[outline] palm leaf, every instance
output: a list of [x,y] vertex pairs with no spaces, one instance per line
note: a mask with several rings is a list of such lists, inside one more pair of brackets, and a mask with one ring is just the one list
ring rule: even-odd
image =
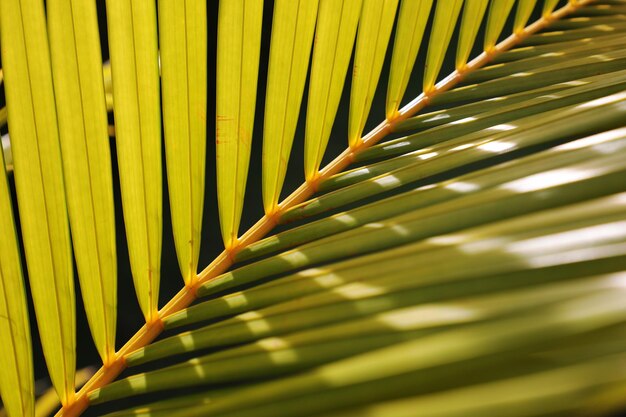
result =
[[[115,350],[117,295],[117,271],[111,164],[107,130],[107,120],[101,69],[102,62],[98,52],[99,39],[95,4],[76,5],[69,1],[52,1],[49,8],[48,20],[53,74],[57,105],[60,143],[64,161],[64,174],[73,244],[77,247],[76,262],[87,314],[95,344],[104,363],[112,363]],[[75,55],[63,52],[67,50],[75,51]]]
[[237,243],[239,227],[247,178],[253,127],[262,19],[262,0],[240,0],[232,2],[221,2],[218,27],[217,82],[216,149],[218,194],[220,213],[220,223],[225,246],[229,249]]
[[124,216],[131,266],[139,305],[147,322],[155,320],[158,309],[162,231],[161,216],[162,209],[161,170],[161,145],[156,28],[156,6],[148,1],[108,0],[107,5],[107,14],[112,76],[115,81],[113,87],[116,140]]
[[[139,1],[109,0],[106,5],[111,64],[101,72],[94,7],[70,0],[47,2],[47,12],[34,0],[0,0],[9,128],[22,231],[15,235],[9,186],[0,181],[6,236],[0,255],[5,313],[12,323],[0,329],[8,337],[0,386],[9,415],[33,415],[33,386],[28,319],[21,281],[17,236],[24,241],[28,273],[49,372],[63,404],[58,416],[76,416],[92,405],[94,413],[116,416],[511,415],[597,415],[623,409],[626,304],[624,300],[626,132],[626,45],[623,1],[573,2],[497,1],[275,1],[273,17],[263,1],[223,1],[219,3],[216,68],[216,196],[205,190],[207,86],[210,15],[203,2]],[[111,160],[105,142],[105,108],[113,109],[124,221],[135,287],[146,325],[114,353],[115,271]],[[42,313],[44,284],[73,312],[73,295],[59,286],[70,283],[68,212],[82,293],[95,344],[105,364],[78,393],[73,394],[74,317]],[[185,286],[159,311],[158,298],[162,233],[160,114],[162,113],[174,247]],[[239,231],[250,165],[255,112],[264,112],[262,171],[262,188],[264,216],[244,234]],[[198,273],[203,205],[217,198],[224,251]],[[346,83],[350,87],[346,150],[324,167],[334,125]],[[298,118],[304,120],[304,183],[282,202],[288,163],[297,159]],[[265,107],[256,102],[258,82],[264,82],[263,28],[271,31]],[[364,135],[369,118],[380,117],[375,98],[386,84],[385,121]],[[456,53],[456,71],[444,77],[441,70]],[[402,107],[407,90],[414,95],[416,84],[424,91]],[[49,254],[31,249],[44,241]],[[58,327],[68,334],[45,336]],[[541,18],[525,27],[532,14]]]
[[287,170],[287,165],[291,151],[302,99],[309,61],[317,14],[319,0],[304,0],[296,2],[284,0],[276,2],[273,21],[266,105],[264,130],[263,151],[263,200],[265,212],[270,214],[276,211]]
[[307,112],[304,165],[306,181],[311,181],[317,178],[320,165],[331,133],[344,83],[356,32],[362,5],[362,0],[348,0],[343,2],[322,1],[319,9],[315,43],[311,67],[310,87]]
[[18,246],[17,235],[14,227],[12,206],[6,176],[3,172],[0,176],[0,203],[3,215],[2,220],[2,228],[4,235],[0,242],[0,315],[7,320],[2,321],[0,332],[3,341],[0,355],[2,362],[3,371],[0,375],[0,390],[3,394],[3,400],[4,406],[11,415],[34,416],[34,394],[32,350],[28,312]]
[[207,29],[206,5],[199,1],[188,1],[180,8],[172,1],[159,1],[160,48],[161,70],[162,75],[163,115],[169,191],[175,244],[181,273],[185,283],[192,281],[196,276],[200,247],[200,237],[204,197],[206,130],[206,35]]
[[[12,153],[15,166],[15,181],[21,214],[20,218],[30,285],[35,306],[42,345],[53,384],[64,405],[70,403],[74,397],[75,338],[74,292],[70,243],[57,120],[43,4],[36,1],[3,1],[0,14],[2,35],[4,71],[7,97],[9,122],[12,127]],[[5,233],[10,234],[13,228],[9,228]]]

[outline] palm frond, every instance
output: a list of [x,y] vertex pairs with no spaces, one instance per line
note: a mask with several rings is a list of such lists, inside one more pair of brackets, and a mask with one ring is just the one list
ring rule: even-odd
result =
[[[47,34],[43,5],[36,1],[2,1],[0,12],[5,83],[8,106],[8,118],[13,139],[11,143],[22,233],[30,285],[43,349],[52,382],[63,404],[69,404],[74,398],[74,377],[76,356],[74,283],[61,154]],[[14,227],[5,231],[9,240]],[[20,280],[20,275],[6,279]]]
[[54,83],[60,143],[63,159],[65,186],[70,223],[82,295],[94,342],[104,364],[114,360],[115,346],[117,302],[117,268],[111,163],[107,129],[107,117],[102,79],[102,63],[98,50],[100,45],[95,4],[75,4],[66,0],[51,2],[48,8],[48,25],[50,37],[51,62]]
[[[4,341],[0,387],[9,416],[44,414],[47,408],[35,405],[29,322],[19,254],[19,238],[23,241],[29,281],[48,371],[62,404],[57,416],[75,417],[92,405],[94,413],[125,416],[504,415],[599,415],[623,409],[626,305],[624,301],[626,248],[625,184],[626,128],[626,4],[620,0],[570,1],[558,9],[559,1],[275,0],[272,8],[261,0],[220,1],[216,57],[210,56],[208,4],[195,0],[106,0],[106,12],[111,64],[102,65],[95,4],[65,0],[0,0],[0,26],[9,129],[21,233],[15,233],[10,182],[0,177],[3,239],[0,243],[0,313],[8,319],[0,328]],[[113,199],[117,186],[107,139],[107,111],[112,109],[124,224],[133,279],[145,325],[119,349],[115,350],[116,322],[126,306],[117,304],[117,259]],[[71,244],[91,334],[104,366],[75,394],[76,333]],[[184,286],[162,309],[158,307],[163,229],[161,151],[165,154],[173,241]],[[240,232],[251,160],[255,115],[263,111],[263,148],[261,176],[263,216],[250,230]],[[224,251],[198,272],[204,205],[216,198]],[[212,102],[208,64],[216,67],[216,197],[205,191],[205,177],[214,167],[208,159],[206,113]],[[281,202],[288,171],[299,136],[304,136],[303,184]],[[345,139],[332,137],[342,97],[348,102]],[[345,151],[323,167],[334,140],[347,144]],[[257,84],[266,81],[264,108],[257,100]],[[271,27],[269,54],[263,50],[262,34]],[[374,117],[385,119],[369,133],[363,133]],[[451,58],[455,72],[441,75]],[[374,99],[386,91],[385,103]]]

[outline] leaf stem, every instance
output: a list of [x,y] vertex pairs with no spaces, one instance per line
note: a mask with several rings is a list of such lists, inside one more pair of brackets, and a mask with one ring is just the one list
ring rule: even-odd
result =
[[511,35],[487,52],[482,53],[462,68],[455,71],[442,80],[430,92],[421,94],[398,111],[393,118],[384,121],[363,137],[356,146],[347,149],[322,169],[315,178],[305,182],[282,202],[274,213],[264,216],[235,242],[232,248],[224,251],[174,296],[159,312],[158,318],[146,324],[115,354],[115,358],[109,365],[101,367],[83,387],[76,393],[75,400],[58,411],[55,417],[76,417],[83,413],[89,405],[88,392],[104,386],[113,381],[126,367],[125,356],[129,353],[150,344],[163,330],[163,318],[187,307],[197,298],[196,293],[199,286],[224,272],[232,266],[235,253],[266,236],[276,225],[282,213],[307,199],[317,190],[318,184],[343,170],[353,161],[356,154],[377,143],[392,132],[396,124],[412,116],[428,105],[432,97],[452,88],[460,82],[465,74],[484,66],[496,56],[512,48],[529,36],[547,27],[551,22],[562,18],[594,0],[583,0],[577,3],[571,2],[549,15],[544,16],[520,31]]

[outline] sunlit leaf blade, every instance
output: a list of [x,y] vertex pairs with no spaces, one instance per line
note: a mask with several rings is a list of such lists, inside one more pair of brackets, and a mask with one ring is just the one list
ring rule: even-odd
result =
[[[379,201],[306,224],[261,240],[238,253],[237,259],[246,260],[288,248],[343,231],[351,229],[370,222],[374,222],[432,204],[439,203],[484,190],[513,179],[531,175],[556,168],[566,163],[572,164],[576,161],[584,161],[598,151],[594,145],[588,148],[576,149],[568,152],[562,147],[557,147],[533,156],[519,159],[508,164],[499,165],[439,183],[424,189],[419,188],[401,195]],[[626,128],[611,132],[615,137],[611,139],[626,143]],[[454,182],[477,185],[461,192],[455,190]],[[207,309],[201,312],[199,307],[190,307],[204,314],[215,314],[220,308]],[[593,143],[593,137],[581,139]],[[174,319],[172,315],[166,321]],[[572,142],[573,147],[578,142]],[[600,141],[600,136],[595,137]]]
[[146,321],[152,321],[157,314],[160,271],[160,262],[162,235],[162,187],[160,98],[157,53],[156,4],[149,0],[107,0],[107,17],[113,88],[116,141],[124,219],[132,273],[139,304]]
[[554,31],[561,30],[572,30],[586,27],[604,25],[602,24],[611,25],[626,22],[626,15],[621,14],[616,16],[594,17],[586,16],[578,17],[574,17],[567,19],[559,19],[550,24],[550,28]]
[[[352,185],[310,200],[285,212],[282,220],[289,221],[316,214],[348,204],[364,198],[380,194],[425,178],[444,173],[453,166],[457,167],[480,161],[485,162],[499,155],[549,143],[567,138],[574,131],[591,134],[598,132],[601,128],[613,128],[621,126],[620,118],[626,110],[622,100],[626,97],[622,94],[613,94],[612,99],[619,101],[604,109],[592,108],[605,98],[575,106],[571,106],[564,111],[560,109],[545,112],[542,116],[533,115],[519,120],[513,130],[506,127],[497,133],[490,129],[480,130],[443,144],[441,148],[429,149],[430,158],[420,158],[419,154],[408,165],[383,173],[376,173],[373,178]],[[581,117],[571,116],[571,124],[552,123],[548,120],[562,120],[565,114],[586,115]]]
[[263,145],[263,205],[266,213],[272,213],[276,208],[285,177],[299,114],[309,62],[319,0],[279,0],[275,2],[269,63],[266,99]]
[[433,97],[432,102],[438,105],[449,104],[465,100],[487,99],[518,92],[522,89],[531,89],[543,87],[560,83],[573,82],[578,79],[595,75],[601,73],[607,73],[624,69],[626,61],[626,51],[620,50],[602,54],[581,58],[546,66],[531,72],[522,72],[499,78],[480,84],[480,88],[474,84],[450,90]]
[[370,110],[382,68],[391,32],[395,19],[398,0],[364,0],[362,8],[356,44],[356,49],[352,77],[348,134],[348,142],[351,147],[355,147],[361,142],[361,138]]
[[542,14],[545,16],[552,14],[552,13],[559,1],[560,0],[544,0],[544,6],[543,4]]
[[590,37],[597,37],[613,33],[623,33],[626,29],[626,22],[617,22],[619,23],[592,25],[594,26],[588,26],[578,29],[547,31],[537,35],[525,39],[522,44],[525,46],[534,45],[541,45],[557,43],[578,40],[583,42]]
[[585,5],[585,7],[579,9],[573,12],[571,16],[602,16],[613,15],[626,12],[626,5],[620,0],[615,1],[605,1],[596,3],[592,2]]
[[[607,357],[603,356],[578,364],[537,371],[533,370],[528,374],[445,391],[429,395],[392,401],[333,415],[333,417],[345,417],[355,415],[366,415],[370,417],[382,417],[391,415],[399,417],[408,417],[413,415],[412,410],[422,410],[420,415],[426,417],[437,417],[443,415],[454,417],[496,417],[504,415],[527,416],[535,416],[547,413],[555,415],[570,415],[578,413],[582,409],[594,415],[596,410],[617,411],[623,407],[623,401],[612,398],[607,401],[594,395],[593,392],[622,392],[626,384],[626,373],[622,367],[615,368],[615,364],[626,359],[624,355],[616,353]],[[512,415],[511,410],[516,410]]]
[[386,100],[386,119],[391,119],[398,110],[407,87],[422,40],[425,27],[429,16],[433,0],[403,0],[401,3],[395,35]]
[[497,42],[511,10],[514,4],[515,0],[493,0],[490,4],[489,14],[486,27],[485,34],[484,49],[487,51],[491,51]]
[[456,58],[456,69],[463,69],[466,65],[480,27],[488,4],[488,0],[466,0],[463,9],[463,15],[459,35],[459,41]]
[[[504,252],[515,256],[509,256],[508,260],[527,270],[531,264],[535,268],[540,268],[571,262],[572,256],[557,255],[560,250],[570,251],[595,245],[601,245],[612,242],[623,241],[625,236],[623,231],[615,233],[606,233],[610,228],[618,227],[624,223],[624,215],[619,211],[623,208],[623,204],[618,197],[611,197],[562,210],[556,210],[512,220],[505,223],[489,225],[484,228],[467,231],[463,234],[470,239],[458,243],[442,244],[452,250],[458,249],[457,245],[461,243],[461,248],[477,247],[477,252],[460,254],[464,258],[449,270],[456,270],[461,273],[465,272],[470,275],[481,268],[468,268],[463,266],[469,261],[473,265],[472,259],[477,262],[490,251],[503,255],[503,249],[500,244],[491,240],[496,236],[502,236],[507,245]],[[505,346],[512,346],[516,349],[524,349],[527,342],[531,346],[535,343],[544,342],[552,337],[559,338],[570,336],[579,332],[585,332],[596,326],[604,327],[614,323],[622,322],[626,317],[626,307],[621,296],[609,296],[608,294],[621,287],[620,283],[610,278],[605,283],[611,288],[600,287],[602,297],[606,297],[607,305],[600,307],[592,301],[599,295],[594,294],[580,303],[576,301],[571,305],[572,311],[582,307],[586,311],[574,318],[568,313],[558,314],[551,314],[558,311],[569,310],[568,303],[557,306],[556,311],[549,304],[543,314],[549,312],[547,321],[540,324],[532,324],[531,316],[539,312],[530,313],[526,312],[522,315],[513,317],[502,318],[498,315],[494,323],[479,324],[475,328],[471,325],[458,331],[472,339],[483,331],[498,324],[512,320],[509,324],[517,323],[521,327],[513,326],[517,330],[507,331],[491,331],[489,343],[480,342],[479,350],[486,349],[481,355],[488,352],[494,353]],[[157,389],[163,389],[172,384],[179,386],[191,385],[200,381],[207,381],[220,382],[224,377],[228,380],[241,378],[239,372],[245,372],[246,368],[251,372],[250,376],[254,378],[255,372],[253,368],[246,367],[238,372],[222,374],[218,371],[220,364],[228,368],[227,361],[222,358],[230,356],[227,352],[217,363],[208,357],[195,359],[191,361],[155,372],[144,374],[113,384],[108,387],[96,392],[93,397],[99,401],[128,395],[130,390],[137,392],[147,392]],[[281,318],[273,319],[272,315],[278,313],[280,305],[275,306],[272,313],[268,310],[255,315],[241,316],[231,320],[231,324],[240,321],[243,333],[253,340],[267,335],[280,334],[275,332],[281,327],[288,323],[296,326],[300,324],[306,327],[304,318],[308,316],[312,320],[315,316],[312,310],[306,311],[307,307],[314,306],[301,299],[291,303],[291,308],[283,311],[292,314]],[[320,294],[322,298],[334,298],[336,302],[343,303],[375,297],[384,296],[390,292],[389,281],[388,277],[372,281],[370,285],[363,283],[359,285],[345,285],[342,290],[336,289],[329,293]],[[421,268],[416,265],[422,265],[421,278],[426,274],[432,274],[433,278],[441,275],[448,266],[445,262],[439,262],[439,259],[449,258],[449,254],[441,253],[440,257],[431,252],[426,252],[422,254],[423,259],[416,258],[415,249],[403,251],[415,264],[412,268]],[[279,360],[280,355],[274,356],[275,362],[271,369],[280,372],[277,368],[283,366],[287,368],[301,360],[306,360],[307,356],[306,351],[302,351],[300,355],[286,356],[284,362]],[[365,375],[371,373],[383,372],[384,367],[378,368],[374,365],[361,367],[359,372],[355,374],[349,372],[340,377],[345,384],[352,384],[358,381],[351,379],[357,375]],[[499,282],[497,269],[497,263],[486,262],[482,273],[492,281]],[[421,327],[418,321],[411,320],[411,324],[403,322],[400,315],[397,322],[397,331],[406,331],[415,330]],[[213,326],[215,333],[211,339],[217,342],[227,336],[232,326]],[[174,345],[193,346],[200,343],[200,339],[195,340],[190,332],[182,337],[189,342],[180,341]],[[567,239],[563,239],[557,242],[549,238],[564,235],[578,236],[583,234],[588,237],[577,242]],[[570,320],[580,320],[581,327],[567,329],[561,328],[563,319],[566,323]],[[458,358],[458,354],[471,356],[475,353],[461,353],[464,349],[450,346],[447,352]],[[419,285],[420,280],[403,280],[399,274],[396,278],[398,283]],[[393,309],[393,303],[379,303],[378,312]],[[539,331],[546,339],[541,337],[532,341],[523,338],[522,334],[538,336],[534,331]],[[537,229],[528,233],[525,225],[533,221],[537,222]],[[453,328],[449,334],[445,332],[440,335],[445,339],[458,336]],[[382,355],[381,360],[394,362],[393,355]],[[554,245],[534,245],[535,241],[540,242],[548,241]],[[561,329],[551,336],[547,336],[553,327]],[[567,291],[558,292],[554,295],[567,297]],[[583,290],[577,294],[585,297],[591,293]],[[574,267],[568,274],[561,278],[573,277]],[[283,347],[289,350],[293,344],[284,344]],[[471,237],[475,237],[477,241],[473,247]],[[365,335],[367,327],[362,323],[360,327],[364,329]],[[417,339],[411,343],[423,343]],[[399,365],[403,358],[397,357]],[[208,372],[209,367],[217,372]],[[383,268],[380,262],[371,266],[376,265]],[[311,301],[321,297],[310,297]],[[234,339],[225,343],[236,343]],[[436,270],[429,270],[428,264]],[[343,334],[350,334],[343,328]],[[554,280],[559,274],[553,274]],[[432,293],[441,293],[441,289]],[[420,348],[415,351],[420,352],[424,353]],[[413,303],[417,302],[414,294]],[[266,365],[260,364],[267,371]],[[470,285],[466,290],[472,291]],[[376,333],[376,325],[372,329]],[[351,309],[352,315],[357,314]],[[276,346],[279,351],[282,346]],[[457,285],[457,289],[464,287]],[[473,341],[466,348],[473,345]],[[391,256],[388,261],[395,258]],[[468,322],[473,321],[467,317]],[[546,227],[544,232],[541,227]],[[431,260],[425,261],[430,256]],[[327,306],[332,307],[332,302]],[[320,357],[325,355],[320,352]],[[398,294],[402,297],[402,291]],[[480,339],[474,339],[475,343]],[[354,348],[347,346],[349,350]],[[265,375],[264,371],[259,375]],[[374,309],[368,313],[372,314]],[[234,365],[239,366],[235,361]],[[509,284],[513,282],[507,280]]]
[[[424,267],[429,263],[424,252],[424,245],[412,245],[412,255],[402,249],[390,251],[384,256],[369,256],[369,262],[348,261],[328,266],[325,272],[310,269],[279,280],[275,283],[233,294],[228,300],[234,308],[236,298],[252,300],[253,304],[243,311],[256,311],[258,319],[241,315],[223,321],[217,326],[208,326],[176,335],[126,356],[131,366],[174,355],[205,348],[257,340],[254,344],[239,346],[203,356],[202,361],[213,361],[281,350],[285,348],[332,342],[342,339],[377,337],[382,335],[393,341],[392,333],[417,331],[423,335],[440,326],[474,322],[525,308],[532,301],[538,306],[556,298],[565,298],[586,293],[598,284],[602,287],[611,280],[578,280],[592,273],[618,272],[626,245],[621,245],[622,256],[595,259],[531,270],[521,260],[503,259],[502,254],[482,252],[480,258],[471,259],[463,253],[455,266]],[[476,316],[452,315],[446,317],[445,310],[448,305],[462,306],[484,313]],[[407,317],[415,313],[415,320],[404,328],[388,328],[385,318]],[[450,248],[441,252],[435,249],[434,259],[459,255]],[[411,281],[406,279],[411,269],[420,272],[420,279]],[[432,309],[432,303],[445,301],[442,309]],[[508,276],[506,282],[494,282],[494,277]],[[279,336],[285,343],[272,343],[271,339]],[[557,251],[551,257],[566,256],[567,252]],[[342,277],[344,283],[330,278],[331,274]],[[361,306],[361,312],[350,312],[356,306]],[[490,268],[480,267],[481,263],[490,262]],[[268,326],[260,328],[260,320],[264,320]],[[393,266],[396,261],[402,261],[403,265]],[[293,302],[294,298],[303,304],[299,306]],[[484,303],[484,308],[472,308]]]
[[[537,121],[529,116],[536,115],[541,118],[549,116],[548,110],[557,111],[565,106],[576,104],[588,100],[623,91],[626,86],[626,71],[610,72],[593,77],[580,78],[569,82],[554,85],[536,89],[534,96],[527,96],[525,100],[487,99],[501,105],[490,108],[485,105],[485,112],[477,111],[472,115],[457,119],[417,133],[388,141],[362,152],[358,159],[362,161],[384,158],[379,164],[394,164],[388,157],[397,155],[414,156],[419,159],[426,160],[439,155],[443,149],[435,149],[432,145],[439,145],[447,149],[453,149],[457,146],[471,147],[477,143],[471,140],[480,140],[494,134],[499,129],[515,126],[519,128],[529,127]],[[356,182],[370,173],[358,168],[335,175],[328,179],[321,188],[331,190],[351,182]],[[378,164],[367,165],[368,171]],[[407,129],[412,127],[409,119],[406,124]],[[376,175],[376,169],[371,169],[372,173]],[[416,154],[409,154],[413,151],[420,151]],[[450,115],[454,115],[454,107]]]
[[[527,189],[514,196],[507,195],[509,189],[507,185],[475,195],[469,195],[460,200],[452,200],[438,207],[410,212],[399,217],[364,225],[358,228],[312,242],[229,272],[202,286],[199,291],[200,296],[213,294],[231,288],[258,281],[273,275],[292,271],[306,266],[377,251],[409,243],[414,241],[480,224],[547,208],[573,203],[582,199],[619,191],[618,176],[623,174],[622,170],[618,172],[606,173],[607,177],[596,181],[580,182],[563,179],[564,183],[560,186],[550,187],[550,198],[541,201],[543,188]],[[481,206],[494,212],[489,216],[480,217]],[[518,204],[527,205],[524,209],[510,206]],[[598,188],[598,183],[604,182],[602,188]],[[460,183],[459,188],[467,184]],[[615,167],[615,159],[611,164]]]
[[107,417],[129,417],[133,416],[156,417],[166,417],[173,412],[189,406],[203,404],[227,392],[232,391],[227,388],[221,389],[211,389],[210,393],[204,392],[196,394],[186,394],[185,396],[165,399],[131,409],[123,410],[107,414]]
[[169,199],[171,211],[173,233],[180,270],[185,283],[190,283],[197,271],[200,243],[204,195],[206,144],[207,62],[207,21],[206,2],[195,0],[184,0],[180,2],[169,0],[159,0],[159,14],[160,57],[162,81],[162,98]]
[[[378,381],[378,386],[389,385],[404,392],[425,393],[434,385],[440,388],[454,384],[450,375],[454,369],[473,369],[467,374],[473,374],[479,370],[490,373],[492,378],[501,368],[492,364],[504,364],[512,361],[517,365],[522,365],[533,356],[529,352],[566,347],[569,341],[593,331],[599,331],[624,322],[626,309],[622,300],[623,290],[616,286],[614,288],[550,305],[540,309],[485,322],[452,329],[333,362],[297,375],[255,385],[196,408],[183,410],[172,415],[189,416],[238,410],[247,411],[238,415],[306,415],[304,411],[298,412],[293,401],[288,409],[283,409],[281,400],[299,399],[301,407],[308,394],[317,397],[325,391],[352,391],[351,399],[353,403],[371,402],[373,398],[358,389]],[[337,401],[322,401],[318,401],[317,411],[339,406]],[[387,389],[378,392],[369,388],[375,400],[393,395]],[[491,362],[492,368],[485,369],[484,362]],[[405,378],[404,384],[397,381],[406,375],[413,378]],[[402,389],[408,381],[410,387],[409,391]],[[281,411],[271,413],[271,407]],[[598,351],[592,358],[603,355]]]
[[[223,320],[218,324],[182,333],[158,342],[127,357],[131,365],[207,347],[218,347],[288,334],[292,332],[359,318],[397,308],[407,308],[448,298],[516,289],[522,287],[554,283],[560,285],[564,296],[563,281],[601,271],[612,272],[619,271],[626,246],[620,243],[606,245],[612,238],[596,244],[599,249],[590,257],[575,255],[591,247],[589,242],[574,243],[568,246],[558,242],[547,251],[530,253],[523,259],[507,255],[489,244],[486,236],[479,236],[488,227],[462,230],[462,235],[469,238],[463,241],[464,247],[484,247],[480,254],[459,252],[456,247],[445,245],[445,239],[454,237],[456,232],[400,248],[326,266],[322,269],[311,268],[273,282],[214,300],[209,306],[225,311],[224,305],[229,304],[232,314],[255,311]],[[361,330],[343,331],[334,336],[368,336],[367,327],[360,325]],[[501,231],[498,236],[515,246],[514,241],[532,238],[526,233],[522,239]],[[506,282],[494,281],[494,277],[507,276]],[[318,335],[325,340],[333,337],[330,333]],[[206,320],[218,319],[219,313],[213,317],[207,314]],[[419,272],[419,279],[406,279]],[[444,260],[451,256],[455,259],[453,264]],[[224,357],[233,351],[225,351],[218,355]],[[433,242],[444,242],[438,246]]]
[[617,38],[622,38],[622,34],[608,32],[608,34],[598,34],[597,36],[551,44],[535,45],[522,46],[505,52],[494,57],[492,64],[498,64],[517,61],[529,58],[538,57],[542,54],[549,53],[557,53],[562,50],[575,48],[587,44],[587,45],[592,44],[602,45],[606,40],[611,41]]
[[22,273],[19,248],[13,217],[11,197],[4,168],[3,156],[0,156],[0,210],[3,214],[0,220],[0,228],[2,235],[0,242],[0,315],[2,319],[0,323],[0,379],[0,393],[4,407],[10,417],[32,417],[34,410],[34,388],[31,338],[27,304],[24,287],[24,279]]
[[428,93],[433,89],[441,68],[451,38],[454,31],[461,8],[464,0],[437,1],[434,19],[428,46],[423,84],[423,88],[424,92]]
[[[621,36],[602,40],[602,44],[594,43],[583,43],[571,48],[563,48],[558,51],[550,52],[540,55],[519,60],[514,62],[491,65],[470,73],[465,77],[464,81],[470,84],[492,80],[508,76],[514,76],[523,77],[525,73],[542,72],[543,68],[557,64],[567,57],[570,62],[588,57],[590,54],[601,55],[608,52],[613,54],[618,50],[623,49],[626,45],[626,37]],[[564,84],[551,84],[556,87]]]
[[217,59],[216,139],[217,187],[221,231],[226,249],[234,246],[237,241],[246,185],[252,140],[255,109],[263,9],[263,0],[236,0],[219,3]]
[[48,22],[53,75],[68,208],[74,248],[84,304],[95,345],[104,363],[109,363],[115,351],[116,314],[117,302],[117,274],[112,174],[103,82],[96,8],[92,2],[77,2],[73,0],[49,0],[48,5]]
[[[234,404],[235,393],[222,389],[209,389],[202,393],[182,398],[164,400],[142,407],[111,414],[110,417],[142,415],[159,416],[189,407],[221,402],[219,410],[230,409],[225,415],[250,416],[288,416],[311,415],[336,416],[331,410],[350,410],[340,416],[366,415],[377,408],[377,403],[408,397],[426,399],[419,393],[424,393],[429,398],[432,393],[453,390],[458,387],[470,385],[471,395],[455,397],[455,401],[448,401],[448,409],[459,409],[458,416],[465,416],[476,409],[476,416],[484,416],[482,408],[471,409],[463,404],[490,403],[493,397],[490,390],[504,383],[503,393],[508,391],[508,378],[525,380],[524,376],[576,367],[583,372],[568,373],[566,377],[573,383],[553,379],[539,380],[530,377],[529,386],[512,389],[514,401],[495,402],[500,412],[494,416],[509,415],[511,410],[523,410],[519,415],[527,416],[534,415],[515,400],[529,392],[540,394],[530,396],[531,409],[543,411],[545,406],[574,411],[584,408],[592,413],[599,410],[609,410],[608,406],[621,406],[623,402],[620,389],[607,390],[607,381],[619,381],[623,378],[619,372],[610,372],[610,366],[620,360],[624,346],[624,330],[608,328],[594,333],[567,338],[562,342],[543,349],[536,355],[517,354],[492,356],[483,361],[455,364],[456,370],[452,367],[446,368],[455,376],[459,370],[463,370],[465,383],[455,384],[458,378],[451,378],[447,372],[432,372],[427,376],[422,372],[414,372],[355,386],[314,390],[310,394],[248,407],[249,402],[242,404],[243,410]],[[397,323],[403,315],[410,323],[410,310],[416,311],[416,323],[421,322],[420,318],[442,318],[441,322],[478,318],[469,314],[454,314],[468,311],[462,301],[458,304],[448,303],[424,305],[424,315],[417,315],[420,308],[408,309],[394,317]],[[595,366],[600,360],[606,365],[599,368],[597,377],[588,378],[588,364]],[[282,339],[265,339],[269,357],[274,353],[273,348],[279,351],[284,348],[275,342],[275,347],[269,343]],[[413,416],[416,408],[409,406],[404,408],[398,407],[389,416],[405,412]],[[619,274],[593,278],[588,281],[619,279]],[[394,314],[380,316],[380,323],[389,323]],[[596,389],[611,395],[598,395]],[[571,401],[562,401],[571,393]],[[277,383],[265,387],[279,388]],[[422,414],[427,412],[426,408],[419,408]],[[475,394],[473,390],[477,385],[480,389]],[[484,367],[485,363],[498,366]],[[551,389],[546,389],[545,384],[551,385]],[[488,387],[484,392],[482,383]]]
[[44,355],[52,382],[63,403],[69,403],[74,395],[75,349],[75,312],[72,262],[57,122],[43,3],[37,0],[9,0],[0,2],[0,27],[2,31],[2,58],[9,115],[9,121],[21,226],[30,283]]
[[342,1],[328,0],[320,0],[311,70],[306,122],[304,162],[305,176],[308,181],[313,180],[317,175],[330,135],[343,89],[352,51],[362,4],[362,0],[346,0]]
[[520,32],[525,26],[528,21],[537,1],[538,0],[519,0],[517,6],[513,29],[513,32],[516,33]]
[[536,98],[544,94],[555,93],[574,87],[562,84],[556,84],[554,85],[519,93],[502,96],[496,100],[490,99],[478,101],[469,104],[418,115],[397,124],[396,129],[400,132],[412,132],[423,133],[430,128],[438,127],[467,117],[471,117],[484,111],[487,112],[518,103]]

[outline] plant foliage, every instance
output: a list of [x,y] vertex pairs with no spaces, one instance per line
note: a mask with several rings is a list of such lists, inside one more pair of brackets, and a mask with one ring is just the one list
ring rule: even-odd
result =
[[[95,1],[63,0],[0,0],[0,40],[7,107],[0,112],[11,137],[2,158],[10,176],[0,175],[0,391],[9,417],[46,415],[57,397],[61,404],[57,416],[76,416],[87,410],[117,416],[514,416],[603,415],[625,408],[626,377],[626,1],[548,0],[274,0],[262,137],[253,137],[263,30],[263,0],[222,0],[219,5],[217,54],[207,54],[207,2],[199,0],[106,0],[107,33],[111,62],[103,66]],[[145,325],[123,347],[115,346],[117,317],[125,308],[117,302],[116,216],[123,216],[133,282]],[[76,322],[73,259],[93,341],[104,365],[76,392]],[[211,264],[198,271],[207,167],[215,167],[220,229],[225,249]],[[169,203],[182,289],[168,304],[158,306],[165,198]],[[56,394],[35,399],[31,334],[25,285],[29,285],[45,361]],[[240,231],[248,175],[262,175],[263,217],[247,232]],[[303,185],[281,201],[294,140],[304,141]],[[350,84],[346,138],[330,137],[347,80]],[[114,184],[107,117],[112,109],[120,184]],[[249,173],[252,141],[263,141],[262,170]],[[330,140],[344,140],[347,150],[322,167]],[[370,115],[376,90],[386,91],[385,114]],[[206,132],[207,102],[216,100],[216,132]],[[216,67],[215,99],[207,85],[208,64]],[[414,99],[405,97],[418,73],[422,93]],[[121,189],[123,212],[114,213],[114,188]],[[457,70],[445,77],[440,74],[445,60],[452,58]],[[363,133],[369,117],[385,119],[369,133]],[[295,137],[301,113],[305,135]],[[205,157],[215,142],[216,161]],[[27,274],[23,274],[20,244],[23,248]],[[527,26],[534,9],[541,17]],[[161,186],[167,175],[168,195]]]

